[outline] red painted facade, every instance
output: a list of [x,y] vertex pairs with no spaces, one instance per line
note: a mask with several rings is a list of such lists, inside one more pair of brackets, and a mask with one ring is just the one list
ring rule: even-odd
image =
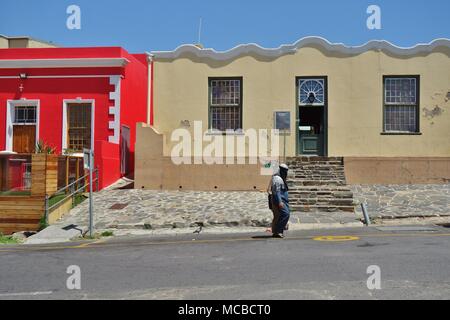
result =
[[[87,102],[91,103],[94,109],[93,134],[92,142],[94,147],[95,161],[100,173],[100,187],[103,188],[113,183],[121,177],[121,133],[123,126],[129,127],[130,137],[128,163],[127,167],[131,175],[134,170],[134,150],[137,122],[147,122],[148,91],[149,67],[146,54],[130,54],[120,47],[107,47],[105,48],[55,48],[33,49],[0,49],[0,151],[13,151],[11,145],[11,106],[22,102],[38,101],[38,131],[36,140],[41,140],[56,148],[59,154],[63,152],[65,139],[63,137],[66,127],[64,114],[64,104]],[[116,116],[120,114],[120,122]]]

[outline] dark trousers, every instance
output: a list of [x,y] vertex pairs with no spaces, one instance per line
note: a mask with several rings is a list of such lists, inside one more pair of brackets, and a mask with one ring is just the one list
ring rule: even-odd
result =
[[285,203],[283,209],[280,209],[277,205],[273,204],[273,210],[274,218],[272,224],[272,233],[277,234],[283,234],[287,224],[288,224],[290,217],[290,213],[289,206]]

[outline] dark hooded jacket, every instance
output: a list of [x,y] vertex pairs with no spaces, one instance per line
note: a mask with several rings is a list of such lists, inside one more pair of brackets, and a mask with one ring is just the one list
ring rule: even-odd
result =
[[281,175],[280,170],[278,170],[278,172],[273,175],[272,180],[271,189],[273,197],[273,204],[277,206],[278,206],[281,202],[287,206],[289,205],[288,188],[285,178],[283,179]]

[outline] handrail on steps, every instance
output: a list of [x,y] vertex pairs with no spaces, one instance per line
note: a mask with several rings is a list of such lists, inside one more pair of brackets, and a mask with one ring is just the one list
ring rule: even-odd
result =
[[[85,190],[89,186],[89,182],[85,180],[89,178],[89,173],[82,177],[62,188],[58,190],[50,196],[46,195],[45,200],[45,220],[48,225],[48,221],[49,213],[55,209],[61,206],[67,199],[72,198],[72,203],[74,200],[74,196],[80,193],[80,191]],[[49,206],[49,200],[53,197],[58,195],[71,189],[74,185],[75,186],[74,190],[63,198],[51,206]],[[94,176],[93,181],[93,185],[95,182],[95,189],[97,193],[99,190],[99,170],[97,167],[93,172]],[[85,183],[80,187],[76,188],[80,181],[85,181]]]

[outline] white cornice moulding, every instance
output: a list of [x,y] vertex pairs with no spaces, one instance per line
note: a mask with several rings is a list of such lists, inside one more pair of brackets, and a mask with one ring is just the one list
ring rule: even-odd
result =
[[154,57],[155,56],[151,53],[149,52],[144,53],[147,55],[147,59],[148,63],[151,63],[153,61]]
[[71,68],[94,67],[122,67],[126,66],[129,62],[129,60],[125,58],[80,58],[78,59],[28,59],[0,60],[0,68],[6,69],[29,68]]
[[429,53],[438,47],[445,47],[450,48],[450,39],[437,39],[427,44],[418,44],[412,47],[398,47],[387,41],[383,40],[373,40],[361,46],[347,46],[341,43],[332,43],[325,39],[320,37],[307,37],[301,39],[293,44],[287,45],[283,45],[278,48],[264,48],[255,43],[239,45],[227,51],[217,51],[213,49],[201,49],[194,45],[183,45],[172,51],[156,51],[152,53],[156,59],[169,59],[174,60],[185,54],[192,54],[200,58],[208,58],[219,61],[225,61],[234,59],[241,56],[254,54],[262,57],[273,58],[277,58],[284,55],[296,53],[299,49],[313,45],[320,46],[330,52],[335,52],[348,55],[357,55],[372,50],[383,50],[397,55],[410,56],[422,53]]

